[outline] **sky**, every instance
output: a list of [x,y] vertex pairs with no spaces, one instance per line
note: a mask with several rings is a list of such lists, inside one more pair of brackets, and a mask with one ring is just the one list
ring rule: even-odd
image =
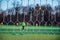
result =
[[[38,0],[35,0],[35,4],[34,1],[34,0],[29,0],[29,5],[34,4],[36,5],[38,2],[39,6],[41,2],[41,5],[45,5],[46,4],[46,0],[40,0],[42,1]],[[21,3],[21,0],[15,0],[17,5],[18,2],[20,6],[21,4],[22,3],[22,6],[28,6],[28,0],[22,0],[22,1]],[[7,8],[7,0],[2,0],[1,4],[1,8],[2,10],[6,10]],[[57,6],[58,4],[57,0],[53,0],[53,6],[52,4],[52,0],[47,0],[47,4],[51,5],[53,7]],[[13,4],[14,0],[9,0],[8,3],[8,9],[9,9],[13,7],[14,7]]]

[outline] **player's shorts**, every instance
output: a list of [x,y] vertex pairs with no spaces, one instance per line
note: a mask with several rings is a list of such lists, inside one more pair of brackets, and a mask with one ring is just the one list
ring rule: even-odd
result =
[[24,26],[22,26],[22,30],[24,30]]

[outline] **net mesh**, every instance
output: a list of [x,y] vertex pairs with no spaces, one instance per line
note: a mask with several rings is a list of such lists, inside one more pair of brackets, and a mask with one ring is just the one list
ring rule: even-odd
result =
[[[2,9],[1,8],[2,6],[0,5],[0,23],[5,25],[16,25],[17,22],[19,25],[21,25],[21,22],[25,21],[27,26],[32,25],[32,26],[51,26],[52,27],[52,26],[56,26],[57,27],[57,26],[60,26],[60,19],[59,18],[60,17],[59,13],[60,13],[60,7],[59,7],[60,6],[58,1],[58,7],[54,8],[54,0],[50,0],[51,1],[51,4],[52,6],[50,6],[50,4],[48,0],[44,0],[45,2],[44,4],[46,4],[46,5],[42,5],[43,2],[42,2],[42,0],[26,0],[26,3],[25,3],[25,0],[7,0],[5,1],[7,6],[7,10],[4,11],[2,11]],[[13,8],[9,9],[9,2],[12,1]],[[1,4],[1,2],[3,2],[3,0],[0,1],[0,4]],[[32,2],[32,5],[31,5],[31,2]],[[26,4],[24,5],[24,4]],[[49,4],[48,3],[49,3]],[[31,5],[31,6],[30,5]]]

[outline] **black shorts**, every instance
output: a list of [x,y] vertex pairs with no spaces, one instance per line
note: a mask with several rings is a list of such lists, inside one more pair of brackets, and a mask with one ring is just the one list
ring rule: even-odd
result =
[[22,26],[22,30],[24,30],[24,26]]

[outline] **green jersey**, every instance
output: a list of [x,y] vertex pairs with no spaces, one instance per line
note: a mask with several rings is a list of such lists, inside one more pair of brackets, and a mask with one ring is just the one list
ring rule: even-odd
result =
[[25,26],[25,22],[22,22],[22,26]]

